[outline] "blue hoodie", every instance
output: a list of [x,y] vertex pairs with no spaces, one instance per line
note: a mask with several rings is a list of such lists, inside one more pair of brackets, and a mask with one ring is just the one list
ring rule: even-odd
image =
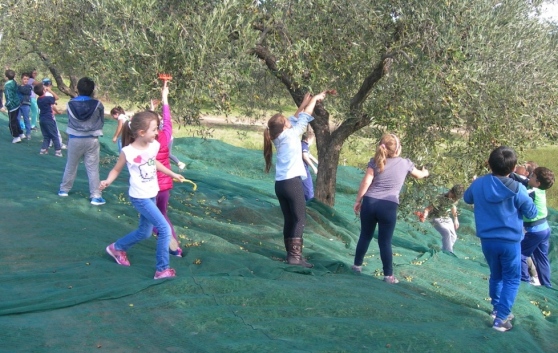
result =
[[533,201],[528,195],[525,187],[516,181],[506,177],[499,177],[492,174],[488,174],[475,180],[465,192],[463,198],[466,203],[474,205],[474,210],[476,230],[477,236],[482,239],[496,239],[514,242],[518,242],[522,240],[523,236],[523,216],[530,218],[534,218],[537,213],[537,209]]
[[104,105],[99,101],[86,96],[79,96],[69,101],[67,107],[68,117],[67,134],[76,137],[97,137],[102,135],[102,131],[104,124]]

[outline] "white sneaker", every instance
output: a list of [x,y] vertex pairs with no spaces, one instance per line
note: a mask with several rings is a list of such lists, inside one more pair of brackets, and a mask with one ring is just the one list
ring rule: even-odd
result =
[[20,139],[25,139],[26,137],[26,135],[22,133],[22,134],[19,135]]
[[12,143],[15,143],[13,144],[21,142],[21,137],[15,137],[14,139],[13,137]]
[[539,277],[531,277],[529,283],[534,286],[541,286],[541,284],[538,278]]
[[186,166],[185,163],[181,162],[178,163],[178,168],[181,170],[185,169]]
[[61,149],[66,150],[67,149],[67,145],[63,144],[61,144]]

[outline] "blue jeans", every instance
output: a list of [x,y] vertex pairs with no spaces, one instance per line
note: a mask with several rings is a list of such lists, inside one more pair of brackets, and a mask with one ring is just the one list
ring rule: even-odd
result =
[[156,205],[155,198],[147,199],[139,199],[130,197],[130,200],[135,209],[140,213],[139,225],[137,229],[116,241],[115,246],[116,250],[126,251],[135,244],[143,240],[151,237],[154,225],[158,230],[156,257],[156,271],[162,271],[169,268],[169,246],[171,234],[171,230],[169,224]]
[[384,276],[393,276],[393,265],[392,242],[393,234],[395,229],[397,217],[398,204],[391,201],[381,200],[365,196],[362,201],[360,216],[361,224],[361,231],[355,253],[354,265],[360,266],[363,262],[364,258],[374,234],[376,226],[378,226],[378,242],[383,269]]
[[519,288],[521,275],[521,247],[520,242],[509,242],[497,239],[481,239],[482,250],[490,269],[489,290],[489,295],[492,301],[493,309],[497,311],[497,318],[505,320],[511,312]]
[[30,116],[30,112],[31,108],[30,105],[21,104],[19,112],[23,119],[23,125],[22,130],[25,129],[25,134],[30,137],[31,131]]

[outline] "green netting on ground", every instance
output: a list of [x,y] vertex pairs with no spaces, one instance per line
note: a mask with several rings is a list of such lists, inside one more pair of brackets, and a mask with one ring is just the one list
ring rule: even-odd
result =
[[[340,167],[336,208],[330,208],[316,202],[308,204],[304,254],[316,266],[310,270],[283,263],[282,218],[273,189],[273,174],[262,174],[262,152],[236,148],[217,141],[176,137],[173,152],[189,165],[184,175],[198,184],[196,193],[189,184],[176,184],[170,202],[170,216],[186,249],[184,258],[170,258],[178,277],[170,280],[154,281],[155,238],[142,242],[128,252],[132,267],[118,266],[105,252],[106,245],[137,227],[137,214],[127,200],[127,171],[103,194],[108,204],[98,207],[89,205],[87,180],[83,166],[68,199],[56,196],[66,159],[39,155],[41,133],[34,133],[33,140],[11,145],[6,115],[0,113],[1,176],[0,229],[0,352],[353,352],[357,351],[414,352],[558,352],[558,291],[522,284],[514,309],[514,329],[504,334],[491,329],[487,279],[489,272],[474,233],[474,220],[470,209],[461,204],[459,239],[455,247],[456,257],[440,252],[441,238],[429,224],[398,223],[394,239],[395,273],[402,282],[397,285],[383,284],[377,242],[372,242],[361,276],[350,272],[359,226],[351,207],[362,173],[354,168]],[[116,145],[110,140],[116,124],[109,120],[102,138],[102,179],[116,160]],[[552,239],[551,254],[554,288],[558,288],[557,258],[558,214],[551,210]],[[59,124],[64,132],[66,119],[60,115]]]

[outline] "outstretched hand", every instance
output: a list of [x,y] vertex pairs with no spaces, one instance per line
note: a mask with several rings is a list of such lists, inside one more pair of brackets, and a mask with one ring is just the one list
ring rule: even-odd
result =
[[110,184],[107,180],[103,180],[101,182],[100,181],[99,190],[103,190],[107,188]]
[[174,177],[173,175],[173,180],[178,182],[182,182],[181,183],[186,181],[186,178],[180,174],[175,173]]

